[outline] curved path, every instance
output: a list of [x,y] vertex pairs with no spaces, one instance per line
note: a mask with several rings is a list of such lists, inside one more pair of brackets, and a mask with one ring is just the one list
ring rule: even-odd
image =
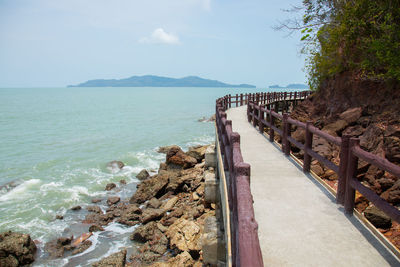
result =
[[233,130],[241,135],[241,149],[244,162],[251,164],[251,190],[253,195],[255,215],[259,226],[259,239],[265,266],[386,266],[400,266],[399,262],[359,222],[355,217],[346,217],[342,211],[342,207],[336,204],[334,198],[318,183],[311,177],[303,173],[301,169],[294,164],[293,160],[285,156],[276,145],[272,144],[263,136],[247,121],[246,112],[246,106],[232,108],[227,111],[227,118],[232,121]]

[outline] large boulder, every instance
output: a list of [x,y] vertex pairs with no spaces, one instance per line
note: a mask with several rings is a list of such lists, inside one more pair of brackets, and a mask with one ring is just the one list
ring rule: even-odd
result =
[[208,146],[196,146],[194,147],[190,147],[188,152],[186,154],[196,159],[198,161],[196,162],[201,162],[204,158],[205,157],[205,153],[207,149]]
[[379,144],[383,142],[383,130],[375,124],[371,124],[371,125],[367,127],[365,131],[360,137],[360,145],[368,151],[372,152],[373,151],[377,148]]
[[131,197],[130,202],[131,204],[135,203],[139,203],[139,204],[151,199],[151,198],[156,197],[156,198],[163,194],[168,183],[170,174],[165,171],[163,171],[156,175],[151,178],[144,181],[139,184],[137,190],[133,196]]
[[144,169],[140,171],[138,175],[136,175],[136,179],[137,178],[140,180],[144,180],[150,177],[150,175],[146,169]]
[[339,118],[345,121],[349,124],[355,123],[361,116],[362,114],[362,108],[360,107],[356,108],[352,108],[345,111],[339,115]]
[[331,135],[336,136],[342,132],[349,124],[346,120],[341,119],[339,120],[338,120],[325,126],[322,130],[323,131],[324,131]]
[[391,219],[390,217],[380,210],[374,206],[370,206],[364,211],[364,215],[375,227],[380,228],[386,229],[390,228],[392,224]]
[[126,249],[124,249],[119,252],[113,254],[97,262],[92,264],[93,267],[111,267],[109,266],[116,267],[125,267],[126,257],[127,252]]
[[36,246],[28,234],[23,234],[9,231],[7,232],[0,233],[0,266],[21,266],[29,264],[33,262],[35,254],[37,249]]
[[117,221],[122,224],[133,226],[139,223],[141,216],[142,210],[135,204],[129,204],[124,206],[125,208],[122,213],[120,217]]
[[180,147],[176,145],[169,145],[171,146],[167,146],[159,147],[157,152],[160,153],[162,153],[166,154],[172,149],[180,149]]
[[196,222],[187,220],[183,218],[179,218],[169,227],[166,233],[167,237],[170,238],[170,243],[173,248],[176,248],[182,251],[193,251],[191,250],[199,251],[201,248],[201,233],[202,235],[201,227]]
[[131,236],[131,240],[144,243],[145,242],[152,240],[155,234],[158,234],[162,232],[158,229],[157,224],[157,223],[153,221],[146,224],[142,225],[135,229]]
[[197,164],[197,160],[191,156],[190,156],[186,154],[178,147],[172,147],[168,152],[166,158],[166,162],[168,166],[169,167],[173,169],[177,168],[181,168],[185,169],[190,168],[196,165]]

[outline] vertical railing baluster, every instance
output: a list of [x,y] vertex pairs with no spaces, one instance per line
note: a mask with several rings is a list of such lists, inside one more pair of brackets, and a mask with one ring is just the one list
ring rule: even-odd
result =
[[339,161],[340,159],[339,165],[338,182],[338,186],[336,198],[336,203],[344,205],[345,194],[346,188],[346,174],[348,161],[349,145],[350,136],[346,135],[343,135],[341,139],[340,154]]
[[303,172],[307,173],[310,172],[311,162],[311,156],[309,153],[310,150],[312,150],[312,146],[313,134],[310,130],[310,127],[312,124],[311,120],[306,123],[305,136],[304,155]]
[[352,186],[351,184],[351,180],[356,178],[355,177],[357,172],[358,161],[358,157],[354,155],[352,149],[358,146],[359,146],[359,139],[355,138],[350,138],[349,144],[348,155],[348,163],[346,177],[346,182],[345,201],[344,205],[345,213],[351,215],[353,214],[353,212],[355,204],[355,190]]

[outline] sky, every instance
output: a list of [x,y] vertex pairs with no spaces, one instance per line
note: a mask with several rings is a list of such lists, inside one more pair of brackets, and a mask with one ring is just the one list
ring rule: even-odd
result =
[[287,32],[275,31],[273,26],[293,15],[282,11],[294,5],[301,5],[302,0],[91,0],[0,0],[0,87],[62,87],[87,81],[93,79],[119,79],[139,75],[155,75],[179,78],[193,75],[233,84],[246,83],[255,85],[262,88],[273,84],[286,85],[290,83],[306,83],[304,68],[304,56],[300,54],[300,33],[287,36]]

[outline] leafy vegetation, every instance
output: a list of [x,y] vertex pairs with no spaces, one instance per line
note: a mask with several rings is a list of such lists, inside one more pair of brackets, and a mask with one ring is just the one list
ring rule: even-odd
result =
[[304,44],[302,52],[308,54],[306,66],[309,77],[310,88],[317,89],[321,82],[341,72],[349,71],[361,78],[366,79],[395,80],[400,82],[400,0],[381,0],[377,1],[365,0],[303,0],[304,15],[302,21],[285,27],[291,29],[301,30]]

